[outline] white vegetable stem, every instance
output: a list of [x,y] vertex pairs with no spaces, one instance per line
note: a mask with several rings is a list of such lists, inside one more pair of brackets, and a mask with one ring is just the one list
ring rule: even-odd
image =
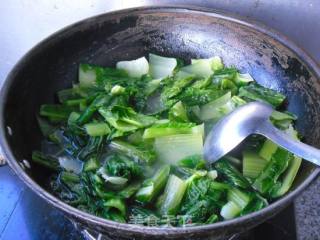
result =
[[149,65],[148,62],[145,57],[142,57],[135,60],[127,61],[123,61],[117,62],[116,67],[118,69],[122,69],[126,71],[130,77],[135,77],[139,78],[143,75],[148,73],[149,69]]
[[177,64],[177,60],[174,58],[169,58],[160,56],[153,54],[149,54],[149,62],[150,66],[149,71],[150,75],[155,79],[159,79],[167,77],[172,75],[175,68],[176,68]]

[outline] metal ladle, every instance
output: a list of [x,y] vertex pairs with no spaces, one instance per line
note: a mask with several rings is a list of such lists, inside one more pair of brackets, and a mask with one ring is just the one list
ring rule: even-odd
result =
[[291,138],[286,134],[273,126],[269,119],[272,112],[273,112],[273,108],[268,104],[260,102],[251,102],[240,107],[223,118],[212,128],[206,139],[204,146],[204,157],[209,163],[213,163],[229,152],[242,142],[247,137],[252,134],[260,134],[270,139],[275,143],[296,155],[317,165],[320,166],[320,150],[298,141]]

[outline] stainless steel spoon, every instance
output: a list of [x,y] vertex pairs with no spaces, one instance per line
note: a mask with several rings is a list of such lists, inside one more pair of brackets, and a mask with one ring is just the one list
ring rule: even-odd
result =
[[320,150],[293,139],[283,132],[273,126],[269,119],[271,114],[273,111],[272,107],[268,104],[260,102],[251,102],[240,107],[223,118],[212,128],[206,139],[204,146],[204,157],[209,163],[213,163],[229,152],[242,142],[247,137],[252,134],[260,134],[270,139],[275,143],[296,155],[317,165],[320,166]]

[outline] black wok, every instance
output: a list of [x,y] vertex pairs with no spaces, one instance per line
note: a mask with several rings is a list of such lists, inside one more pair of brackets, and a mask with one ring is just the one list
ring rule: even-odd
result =
[[252,75],[260,84],[280,91],[288,96],[289,110],[298,116],[297,129],[305,136],[305,140],[308,144],[319,147],[320,131],[320,69],[310,57],[283,36],[255,23],[249,23],[229,16],[200,9],[169,7],[150,7],[143,8],[131,9],[105,14],[82,21],[66,28],[49,37],[35,47],[17,64],[8,77],[1,92],[0,115],[0,130],[1,144],[10,165],[19,177],[34,191],[51,204],[65,213],[68,217],[84,227],[96,230],[115,239],[149,238],[156,239],[171,238],[202,239],[207,237],[220,238],[251,228],[274,215],[290,203],[318,174],[319,169],[305,162],[300,170],[292,191],[263,210],[235,219],[204,226],[184,228],[155,228],[116,223],[79,211],[55,198],[45,187],[47,180],[48,172],[32,164],[30,170],[23,170],[19,164],[24,159],[30,159],[32,150],[39,148],[41,137],[35,117],[41,103],[54,102],[54,94],[59,90],[70,86],[77,78],[78,63],[89,63],[112,67],[118,60],[134,59],[151,52],[184,59],[209,57],[215,55],[221,56],[227,65],[234,65]]

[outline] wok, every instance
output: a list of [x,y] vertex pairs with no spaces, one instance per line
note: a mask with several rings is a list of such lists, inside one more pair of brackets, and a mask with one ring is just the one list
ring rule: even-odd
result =
[[100,15],[74,24],[54,34],[37,45],[23,57],[11,72],[5,82],[1,92],[0,113],[0,130],[1,144],[10,166],[21,179],[35,192],[79,225],[99,232],[114,239],[161,239],[165,238],[180,239],[220,239],[253,227],[271,217],[288,205],[319,173],[319,169],[304,161],[295,182],[293,189],[285,196],[262,210],[231,220],[208,225],[183,228],[161,228],[122,224],[100,218],[78,210],[64,203],[52,195],[46,188],[48,172],[31,163],[31,169],[24,170],[19,163],[25,159],[30,159],[32,150],[40,148],[41,135],[37,125],[36,116],[42,103],[54,102],[56,92],[71,85],[77,78],[78,63],[88,63],[112,67],[117,61],[137,58],[150,52],[167,56],[172,56],[184,59],[209,57],[214,55],[221,56],[226,65],[234,65],[253,76],[260,84],[280,91],[288,97],[288,109],[298,116],[297,128],[308,144],[319,147],[320,131],[320,69],[310,57],[282,35],[256,23],[247,22],[229,15],[197,8],[159,7],[147,7],[124,10]]

